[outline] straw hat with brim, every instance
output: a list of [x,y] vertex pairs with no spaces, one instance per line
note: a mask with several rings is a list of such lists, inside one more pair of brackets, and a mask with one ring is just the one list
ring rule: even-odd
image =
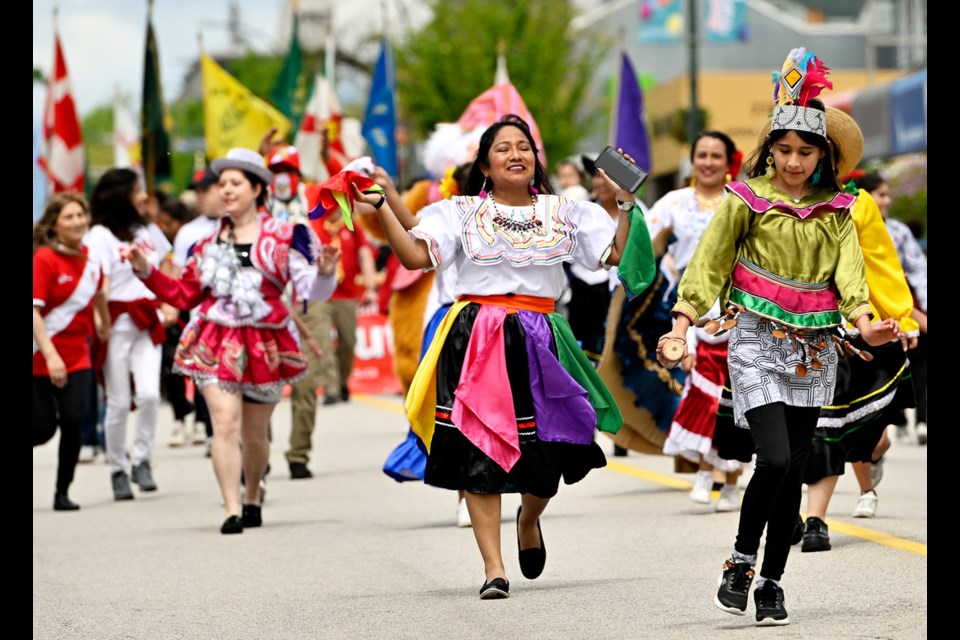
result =
[[[841,177],[845,176],[854,169],[859,163],[864,151],[864,139],[860,128],[852,117],[838,108],[827,106],[827,135],[839,149],[839,160],[837,164],[837,175]],[[759,147],[770,130],[770,122],[766,121],[761,128],[757,146]]]
[[213,160],[210,167],[218,176],[224,169],[237,169],[251,173],[268,185],[273,182],[274,175],[266,166],[264,158],[258,152],[243,148],[233,148],[228,151],[226,157]]

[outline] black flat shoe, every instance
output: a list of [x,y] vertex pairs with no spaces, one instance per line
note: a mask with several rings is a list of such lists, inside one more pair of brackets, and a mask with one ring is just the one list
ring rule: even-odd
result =
[[66,493],[56,492],[53,505],[53,509],[56,511],[66,511],[79,510],[80,506],[69,499]]
[[545,546],[539,519],[537,521],[538,532],[540,535],[540,548],[520,549],[519,526],[519,521],[522,505],[518,508],[517,515],[517,534],[519,557],[519,562],[522,574],[527,578],[532,580],[540,576],[544,568],[546,557]]
[[230,515],[224,522],[221,528],[221,534],[238,534],[243,532],[243,522],[240,516],[234,515]]
[[260,527],[262,524],[262,520],[261,505],[244,504],[242,507],[242,523],[243,527]]
[[500,599],[509,597],[509,583],[503,578],[493,578],[490,582],[484,583],[480,590],[480,599]]

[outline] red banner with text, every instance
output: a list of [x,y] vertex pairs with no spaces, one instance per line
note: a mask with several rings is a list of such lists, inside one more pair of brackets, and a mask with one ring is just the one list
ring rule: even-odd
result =
[[375,311],[370,313],[358,308],[355,355],[353,369],[348,381],[348,386],[351,393],[357,393],[374,395],[402,393],[402,387],[394,372],[393,345],[393,336],[388,317]]

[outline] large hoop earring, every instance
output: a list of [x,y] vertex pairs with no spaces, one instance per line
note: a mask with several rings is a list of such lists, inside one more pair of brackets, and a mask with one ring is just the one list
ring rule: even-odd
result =
[[478,195],[480,198],[485,199],[488,197],[488,193],[486,189],[488,178],[485,174],[483,183],[480,191]]
[[775,174],[775,165],[773,156],[771,154],[767,156],[766,161],[767,166],[766,173],[767,176],[772,178]]
[[733,178],[729,172],[726,172],[724,178],[725,184],[729,184],[733,179]]

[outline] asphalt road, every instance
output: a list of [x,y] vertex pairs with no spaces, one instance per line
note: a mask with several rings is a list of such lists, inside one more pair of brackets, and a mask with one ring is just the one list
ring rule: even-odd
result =
[[548,557],[543,576],[530,582],[519,573],[514,530],[518,495],[503,497],[502,545],[512,593],[509,599],[480,601],[483,566],[471,530],[455,527],[456,494],[417,483],[396,483],[380,470],[387,455],[407,432],[398,397],[355,396],[351,403],[319,408],[310,479],[291,481],[284,457],[290,426],[290,403],[285,399],[274,413],[271,464],[263,527],[228,537],[218,531],[224,516],[211,465],[199,446],[171,449],[166,444],[173,418],[168,404],[162,405],[153,468],[159,490],[122,503],[113,501],[108,466],[101,460],[79,465],[70,496],[83,507],[78,513],[52,511],[57,452],[56,439],[33,452],[33,636],[34,640],[115,639],[453,639],[756,638],[927,638],[927,446],[896,443],[887,456],[876,519],[851,518],[859,491],[850,469],[841,479],[827,515],[833,550],[807,554],[794,547],[782,582],[791,625],[777,628],[755,628],[752,601],[744,618],[721,612],[712,604],[720,568],[732,548],[739,516],[690,502],[687,495],[693,475],[673,473],[673,459],[636,453],[613,458],[611,440],[598,434],[609,464],[575,485],[563,486],[541,520]]

